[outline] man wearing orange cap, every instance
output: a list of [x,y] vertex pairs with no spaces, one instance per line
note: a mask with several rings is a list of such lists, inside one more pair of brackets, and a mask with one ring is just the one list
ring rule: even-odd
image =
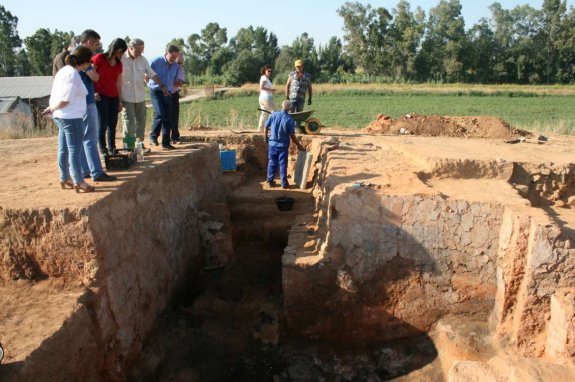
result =
[[296,70],[291,72],[288,77],[285,90],[287,100],[291,101],[291,112],[298,112],[303,111],[306,92],[308,92],[308,105],[312,105],[312,87],[311,76],[307,73],[304,72],[304,68],[303,61],[298,59],[294,64]]

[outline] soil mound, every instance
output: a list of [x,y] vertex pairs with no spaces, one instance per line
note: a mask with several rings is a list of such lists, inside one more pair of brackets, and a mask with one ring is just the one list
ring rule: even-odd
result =
[[488,116],[469,116],[455,117],[447,116],[407,114],[396,120],[384,114],[379,114],[376,119],[365,128],[364,132],[371,134],[388,134],[395,135],[404,134],[409,135],[440,136],[474,138],[503,139],[519,136],[532,136],[529,132],[517,129],[513,127],[505,121],[499,118]]

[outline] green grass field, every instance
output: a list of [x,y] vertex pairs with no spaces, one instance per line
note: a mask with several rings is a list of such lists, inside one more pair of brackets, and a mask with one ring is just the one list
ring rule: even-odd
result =
[[[471,116],[495,116],[505,120],[515,127],[522,129],[563,134],[575,134],[575,96],[571,89],[557,94],[527,90],[509,89],[500,91],[495,87],[489,87],[490,91],[478,90],[463,92],[459,88],[418,91],[408,91],[404,88],[398,90],[356,89],[339,89],[325,90],[319,89],[315,93],[312,107],[315,111],[313,117],[319,118],[325,127],[338,127],[356,129],[364,128],[381,113],[395,118],[411,113],[426,115]],[[252,89],[244,89],[210,100],[201,100],[183,104],[181,110],[181,122],[183,126],[204,126],[216,128],[230,128],[244,130],[256,129],[259,116],[257,92]],[[276,96],[276,104],[280,103],[283,98]]]

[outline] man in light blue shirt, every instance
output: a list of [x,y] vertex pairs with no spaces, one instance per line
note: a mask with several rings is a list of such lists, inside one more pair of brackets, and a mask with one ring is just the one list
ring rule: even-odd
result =
[[174,84],[177,78],[178,70],[179,67],[176,61],[179,55],[180,49],[174,45],[170,45],[164,55],[156,58],[150,64],[151,68],[157,75],[160,81],[160,85],[152,79],[148,83],[151,100],[154,110],[154,115],[150,137],[151,145],[159,146],[158,137],[161,129],[162,135],[162,149],[168,150],[176,148],[170,144],[171,121],[172,99],[171,93],[174,91]]
[[264,138],[269,143],[268,160],[267,182],[270,187],[275,187],[275,183],[274,179],[276,170],[279,163],[279,169],[282,188],[286,189],[290,187],[287,178],[287,168],[290,140],[294,142],[300,151],[306,150],[297,139],[295,135],[295,122],[292,116],[288,112],[292,106],[290,100],[285,100],[282,104],[282,111],[272,113],[265,125]]

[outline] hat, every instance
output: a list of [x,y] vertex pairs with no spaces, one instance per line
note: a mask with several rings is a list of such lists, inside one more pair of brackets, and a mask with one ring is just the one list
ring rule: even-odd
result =
[[303,61],[298,59],[298,60],[295,61],[294,65],[296,68],[299,67],[303,66]]

